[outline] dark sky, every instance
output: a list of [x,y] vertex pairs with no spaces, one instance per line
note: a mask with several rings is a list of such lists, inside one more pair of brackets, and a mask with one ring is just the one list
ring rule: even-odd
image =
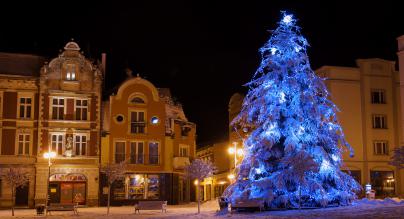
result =
[[396,1],[347,1],[234,1],[136,1],[125,3],[118,1],[102,1],[90,2],[74,0],[40,4],[38,0],[31,3],[16,2],[11,5],[2,5],[0,15],[0,51],[7,52],[32,53],[52,57],[56,56],[70,38],[74,38],[84,51],[86,56],[99,59],[101,52],[106,52],[108,68],[105,86],[109,89],[123,81],[125,77],[124,68],[129,67],[135,72],[149,80],[158,87],[169,87],[174,95],[183,105],[188,119],[196,123],[199,143],[227,138],[227,107],[230,96],[237,91],[247,91],[241,86],[250,79],[260,61],[258,50],[270,36],[268,30],[276,28],[276,23],[280,18],[280,9],[294,13],[302,30],[311,45],[308,51],[313,69],[326,65],[354,66],[356,58],[370,58],[377,57],[396,61],[396,37],[404,34],[404,18],[402,14],[404,7]]

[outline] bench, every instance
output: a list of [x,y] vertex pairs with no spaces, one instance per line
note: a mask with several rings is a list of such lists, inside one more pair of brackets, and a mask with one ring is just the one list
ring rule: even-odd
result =
[[236,209],[243,209],[254,208],[258,208],[261,212],[264,208],[264,201],[261,199],[253,199],[247,200],[249,199],[245,199],[243,200],[236,200],[231,206],[231,210]]
[[73,211],[75,215],[78,215],[77,206],[77,204],[71,203],[64,204],[54,203],[50,203],[50,204],[46,209],[46,213],[53,211]]
[[135,204],[135,215],[137,211],[138,212],[140,213],[140,210],[161,210],[162,212],[166,212],[167,205],[167,201],[139,201],[138,204]]

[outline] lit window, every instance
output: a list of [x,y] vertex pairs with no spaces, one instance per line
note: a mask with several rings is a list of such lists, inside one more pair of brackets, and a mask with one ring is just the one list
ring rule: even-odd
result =
[[374,154],[377,155],[388,155],[388,145],[387,141],[374,141],[373,146],[374,144]]
[[88,106],[88,100],[84,99],[84,100],[77,99],[76,102],[76,120],[87,120]]
[[387,120],[386,115],[373,115],[373,128],[378,129],[387,129]]
[[85,135],[76,135],[75,138],[75,155],[78,156],[85,156],[86,154],[87,138]]
[[61,120],[65,119],[64,118],[64,108],[65,102],[63,98],[53,98],[52,101],[52,119]]
[[385,92],[384,90],[372,90],[371,93],[371,98],[372,104],[384,104],[386,103]]
[[131,113],[131,117],[130,132],[133,133],[145,133],[145,112],[139,111],[132,111]]
[[22,118],[28,119],[31,118],[32,100],[31,98],[23,97],[19,99],[19,108],[20,112],[19,113],[19,117]]
[[66,80],[76,80],[76,72],[75,65],[73,64],[68,64],[66,67]]
[[29,155],[30,141],[30,134],[19,134],[18,137],[18,155]]
[[159,123],[159,118],[157,116],[153,116],[151,119],[151,124],[154,124],[155,125]]

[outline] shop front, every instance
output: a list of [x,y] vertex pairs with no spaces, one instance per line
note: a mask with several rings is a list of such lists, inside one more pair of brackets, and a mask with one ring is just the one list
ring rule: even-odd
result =
[[85,176],[81,174],[55,174],[50,176],[49,183],[49,189],[50,203],[59,203],[63,204],[70,203],[77,203],[85,206],[86,202],[87,180]]

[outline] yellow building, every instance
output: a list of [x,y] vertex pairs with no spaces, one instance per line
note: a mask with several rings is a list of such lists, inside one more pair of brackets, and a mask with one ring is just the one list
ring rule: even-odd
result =
[[[138,77],[130,77],[120,85],[116,93],[108,98],[110,99],[104,102],[104,116],[103,125],[104,133],[102,139],[102,164],[128,161],[128,171],[124,180],[114,184],[112,191],[112,202],[118,204],[127,204],[147,199],[167,200],[169,204],[176,204],[190,201],[190,184],[183,174],[183,168],[195,155],[195,139],[196,125],[187,120],[180,104],[173,102],[169,89],[165,88],[158,89],[147,80]],[[106,195],[101,187],[104,202],[106,199]]]

